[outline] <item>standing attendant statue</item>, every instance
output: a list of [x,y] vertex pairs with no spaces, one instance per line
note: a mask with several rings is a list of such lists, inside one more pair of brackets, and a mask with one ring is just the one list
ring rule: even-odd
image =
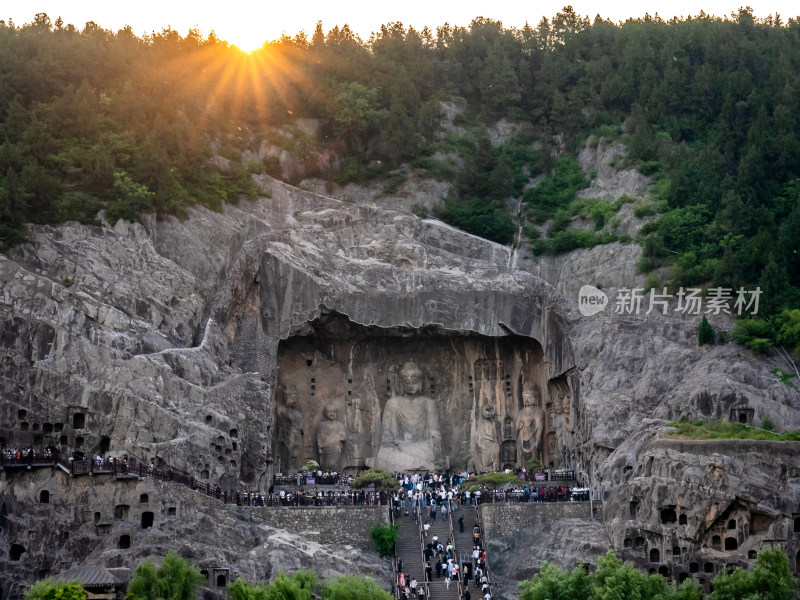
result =
[[282,386],[284,405],[278,405],[276,424],[277,454],[282,460],[283,467],[288,471],[300,467],[301,458],[303,432],[303,420],[302,415],[297,406],[298,393],[294,384],[287,383]]
[[526,385],[522,391],[523,407],[517,418],[517,459],[524,466],[532,457],[541,459],[542,439],[545,417],[544,411],[539,404],[539,392],[534,386]]
[[499,470],[500,439],[499,424],[496,419],[494,405],[488,404],[483,409],[481,419],[476,423],[473,468],[480,473],[484,473]]

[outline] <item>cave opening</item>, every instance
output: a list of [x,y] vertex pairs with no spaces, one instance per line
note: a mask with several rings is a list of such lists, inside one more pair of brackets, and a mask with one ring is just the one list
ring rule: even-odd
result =
[[141,529],[147,529],[152,528],[154,521],[154,512],[147,511],[142,513],[141,518]]
[[12,544],[9,551],[9,559],[12,561],[19,561],[22,555],[25,551],[25,549],[22,545],[18,544]]
[[[574,428],[574,408],[577,398],[577,386],[570,376],[555,372],[537,339],[519,335],[489,336],[474,332],[449,330],[433,325],[416,328],[408,326],[388,328],[361,325],[336,312],[326,312],[299,327],[296,334],[280,341],[278,348],[278,379],[272,407],[273,431],[273,454],[280,471],[295,472],[309,459],[319,462],[322,469],[351,472],[373,465],[395,471],[454,469],[484,472],[499,470],[504,466],[523,466],[534,457],[559,469],[569,466],[571,448],[569,434]],[[391,451],[386,440],[415,419],[421,419],[420,445]],[[520,442],[528,428],[537,432]]]

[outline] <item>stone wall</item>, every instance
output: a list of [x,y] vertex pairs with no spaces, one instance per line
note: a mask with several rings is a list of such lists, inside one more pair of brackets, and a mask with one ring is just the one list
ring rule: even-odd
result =
[[347,507],[327,508],[303,507],[260,509],[251,509],[258,511],[258,518],[265,525],[294,532],[302,532],[303,536],[314,541],[324,544],[370,548],[374,547],[370,534],[371,528],[376,524],[389,522],[388,508],[384,506],[374,507]]
[[563,519],[578,518],[591,519],[590,502],[551,502],[553,503],[491,504],[483,504],[480,508],[481,517],[486,537],[489,540],[513,535],[528,526]]

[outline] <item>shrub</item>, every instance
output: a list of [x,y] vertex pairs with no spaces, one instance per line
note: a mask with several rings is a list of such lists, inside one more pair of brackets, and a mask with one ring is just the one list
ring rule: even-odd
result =
[[661,170],[662,167],[660,161],[654,160],[650,160],[642,163],[637,166],[637,171],[643,175],[648,176],[653,175]]
[[754,351],[762,353],[769,353],[770,349],[773,344],[773,333],[771,329],[770,324],[762,320],[745,318],[739,319],[731,334],[735,341]]
[[411,206],[411,212],[417,216],[421,218],[426,218],[430,215],[427,206],[418,201]]
[[715,334],[714,330],[708,321],[705,315],[703,315],[698,331],[698,341],[699,345],[711,344],[713,345],[715,341]]
[[390,556],[393,552],[394,546],[399,536],[399,524],[392,525],[388,524],[376,524],[370,531],[371,536],[378,552],[380,557],[385,557]]
[[75,580],[68,582],[61,580],[57,580],[49,579],[39,580],[24,593],[25,600],[86,600],[86,594],[82,586],[79,581]]

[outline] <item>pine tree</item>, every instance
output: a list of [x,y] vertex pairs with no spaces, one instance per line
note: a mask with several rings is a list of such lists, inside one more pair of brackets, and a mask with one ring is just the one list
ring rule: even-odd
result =
[[699,326],[698,335],[698,341],[699,345],[710,344],[714,344],[715,340],[715,333],[713,328],[708,321],[704,314]]

